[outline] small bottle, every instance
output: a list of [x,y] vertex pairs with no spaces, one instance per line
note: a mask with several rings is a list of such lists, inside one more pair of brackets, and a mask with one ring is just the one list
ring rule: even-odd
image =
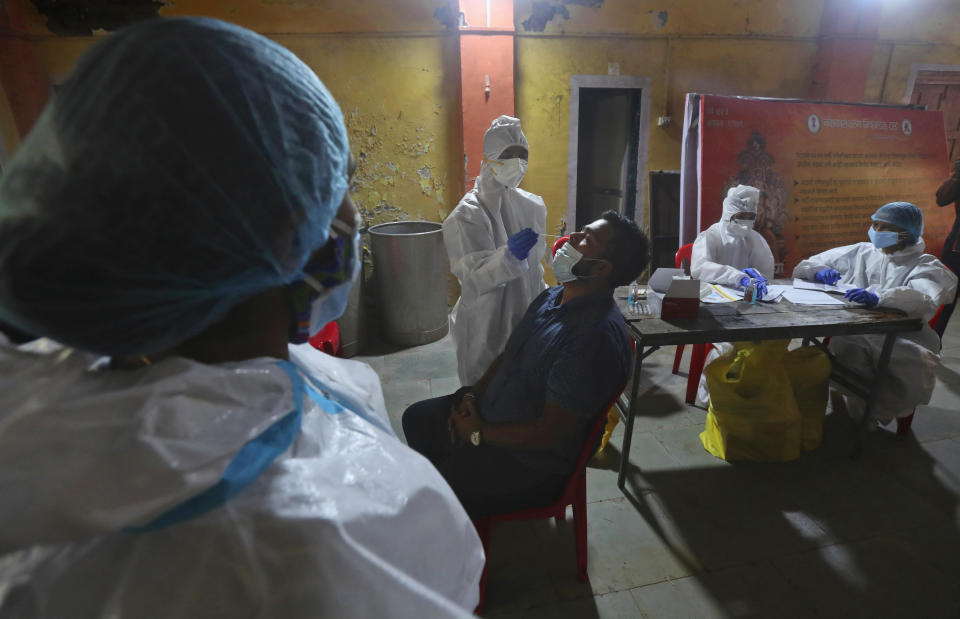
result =
[[628,299],[628,303],[630,306],[634,306],[638,304],[639,300],[639,287],[637,283],[633,283],[630,288]]
[[756,304],[756,279],[751,278],[748,284],[744,290],[744,296],[743,298],[744,302],[752,305]]

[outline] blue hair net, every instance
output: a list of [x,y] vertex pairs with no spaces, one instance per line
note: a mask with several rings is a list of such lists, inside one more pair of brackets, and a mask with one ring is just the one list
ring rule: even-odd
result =
[[348,139],[339,106],[314,73],[288,50],[249,30],[213,19],[156,19],[121,30],[89,49],[45,110],[0,181],[0,321],[81,349],[114,356],[151,354],[171,348],[215,323],[233,306],[260,291],[297,280],[310,254],[326,242],[330,224],[347,190]]
[[911,203],[905,202],[891,202],[879,208],[871,217],[872,220],[891,224],[899,227],[911,235],[913,243],[917,242],[921,236],[923,231],[923,216],[922,212],[918,207]]

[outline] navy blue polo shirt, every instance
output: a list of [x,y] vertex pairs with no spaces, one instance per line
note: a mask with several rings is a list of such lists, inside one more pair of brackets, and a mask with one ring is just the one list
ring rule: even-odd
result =
[[576,442],[554,450],[514,450],[516,457],[529,466],[544,470],[568,472],[579,454],[589,425],[626,383],[631,365],[631,351],[622,314],[615,304],[611,290],[603,290],[561,305],[563,286],[545,289],[530,305],[508,340],[499,365],[480,401],[480,414],[488,424],[530,422],[542,416],[546,400],[552,400],[580,417],[583,427]]

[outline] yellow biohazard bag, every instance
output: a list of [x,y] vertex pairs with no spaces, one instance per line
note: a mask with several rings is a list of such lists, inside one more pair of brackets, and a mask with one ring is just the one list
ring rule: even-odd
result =
[[792,385],[795,398],[801,417],[801,448],[806,451],[816,449],[821,443],[829,389],[829,380],[831,372],[831,364],[828,355],[814,346],[805,346],[788,352],[783,359],[786,370]]
[[619,421],[620,417],[616,405],[607,412],[607,421],[600,445],[596,452],[602,451],[608,443],[612,435],[612,433]]
[[758,343],[742,343],[732,354],[720,357],[704,369],[711,398],[705,429],[699,436],[706,450],[720,458],[730,461],[789,461],[799,457],[801,442],[801,418],[784,362],[790,340],[778,340]]

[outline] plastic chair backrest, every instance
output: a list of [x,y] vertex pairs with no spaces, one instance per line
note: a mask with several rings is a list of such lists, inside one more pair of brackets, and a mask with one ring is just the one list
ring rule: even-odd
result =
[[675,267],[679,269],[683,268],[683,262],[686,261],[688,265],[691,263],[693,243],[689,243],[679,248],[675,255]]
[[598,415],[589,432],[577,460],[572,473],[565,486],[561,496],[562,498],[572,497],[578,477],[584,470],[588,461],[596,452],[603,432],[606,426],[607,418],[607,413],[617,402],[626,386],[626,383],[617,393],[615,397],[606,405]]

